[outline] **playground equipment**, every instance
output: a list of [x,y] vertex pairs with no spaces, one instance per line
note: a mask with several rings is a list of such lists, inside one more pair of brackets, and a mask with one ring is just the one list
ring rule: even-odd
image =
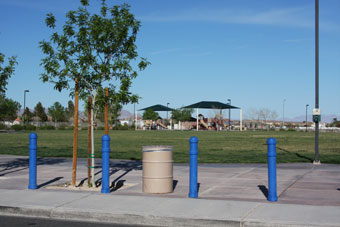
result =
[[150,129],[151,130],[153,123],[153,121],[151,120],[145,120],[144,123],[144,127]]
[[143,172],[142,176],[143,180],[143,193],[171,193],[173,190],[173,146],[143,146]]
[[268,159],[268,201],[276,202],[278,199],[277,195],[276,168],[276,142],[275,138],[269,138],[267,139],[268,151],[267,153]]
[[200,125],[204,126],[207,130],[209,128],[208,124],[203,121],[205,120],[200,120]]
[[167,126],[165,124],[164,125],[160,119],[158,121],[157,119],[157,123],[156,121],[157,125],[158,125],[165,129],[167,129]]

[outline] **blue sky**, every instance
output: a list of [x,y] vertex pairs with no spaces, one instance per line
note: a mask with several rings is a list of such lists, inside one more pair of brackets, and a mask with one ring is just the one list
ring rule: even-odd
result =
[[[250,108],[267,108],[278,111],[278,120],[282,118],[283,99],[285,99],[285,117],[304,115],[306,103],[310,104],[309,113],[314,105],[314,0],[308,0],[197,0],[130,0],[131,10],[142,23],[137,43],[140,56],[146,57],[152,64],[133,81],[132,91],[143,97],[135,108],[139,109],[150,105],[171,103],[169,106],[176,108],[203,100],[225,102],[231,98],[232,104],[242,108],[245,114]],[[50,33],[44,23],[45,15],[50,12],[54,13],[57,19],[57,28],[62,26],[66,12],[79,6],[79,0],[0,0],[0,51],[7,56],[17,55],[19,64],[14,75],[9,82],[7,96],[23,104],[23,90],[29,89],[26,105],[33,108],[40,100],[45,108],[58,101],[66,106],[69,99],[69,91],[58,92],[53,90],[53,85],[40,82],[39,75],[42,71],[40,60],[43,56],[38,46],[38,42],[49,37]],[[340,114],[340,89],[338,89],[340,82],[340,4],[340,0],[320,0],[320,106],[323,114]],[[98,9],[100,1],[90,0],[91,10]],[[107,4],[119,4],[125,1],[115,1],[108,0]],[[125,109],[133,112],[133,105],[127,105]]]

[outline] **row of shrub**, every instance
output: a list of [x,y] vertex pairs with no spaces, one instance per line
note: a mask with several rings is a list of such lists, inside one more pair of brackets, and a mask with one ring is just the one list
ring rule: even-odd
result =
[[[45,126],[35,127],[37,126],[26,124],[28,125],[14,125],[10,127],[7,126],[1,123],[0,124],[0,130],[11,130],[18,131],[27,130],[31,131],[36,130],[73,130],[74,128],[75,127],[71,126],[62,125],[56,128],[55,126]],[[130,127],[126,124],[122,125],[118,125],[112,128],[112,130],[130,130],[134,129],[134,127]],[[104,127],[98,127],[94,129],[97,130],[104,130]],[[88,127],[84,127],[80,129],[83,130],[88,130]]]
[[12,129],[16,131],[27,130],[36,130],[36,127],[33,125],[12,125],[11,128]]
[[0,130],[4,130],[7,129],[6,125],[1,123],[0,124]]

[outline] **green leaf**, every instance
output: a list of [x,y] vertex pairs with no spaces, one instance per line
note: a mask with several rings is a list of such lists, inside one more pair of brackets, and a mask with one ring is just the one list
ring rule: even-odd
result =
[[55,28],[55,24],[56,20],[52,13],[48,13],[46,16],[45,22],[47,26],[47,27],[55,29],[53,28]]
[[[70,11],[66,14],[66,20],[62,30],[57,32],[52,33],[48,41],[40,41],[39,46],[45,56],[41,61],[44,71],[40,77],[43,82],[50,82],[54,84],[54,88],[59,91],[66,89],[70,89],[70,95],[74,95],[74,82],[75,78],[79,78],[79,86],[80,98],[85,101],[90,94],[98,93],[97,105],[104,105],[100,100],[103,84],[107,84],[110,88],[110,95],[109,102],[114,106],[113,115],[115,115],[122,105],[131,102],[138,102],[139,96],[135,95],[130,92],[133,80],[138,76],[138,70],[144,70],[150,63],[145,58],[141,58],[140,62],[135,67],[135,63],[138,56],[136,41],[137,34],[141,25],[130,11],[130,6],[126,4],[108,7],[105,0],[102,0],[102,5],[98,13],[91,13],[95,10],[88,10],[88,7],[81,7],[76,10]],[[48,27],[55,28],[55,19],[52,14],[48,14],[46,21]],[[81,1],[81,6],[89,6],[89,1],[85,0]]]

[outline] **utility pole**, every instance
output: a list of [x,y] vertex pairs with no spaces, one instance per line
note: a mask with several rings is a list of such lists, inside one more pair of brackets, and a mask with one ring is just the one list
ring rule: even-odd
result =
[[24,106],[23,117],[24,125],[25,123],[25,112],[26,104],[25,106],[26,102],[26,92],[29,92],[29,90],[24,90]]
[[[319,109],[319,0],[315,0],[315,109]],[[314,164],[320,164],[319,157],[319,120],[321,120],[321,118],[316,120],[313,119],[315,123],[315,149]]]

